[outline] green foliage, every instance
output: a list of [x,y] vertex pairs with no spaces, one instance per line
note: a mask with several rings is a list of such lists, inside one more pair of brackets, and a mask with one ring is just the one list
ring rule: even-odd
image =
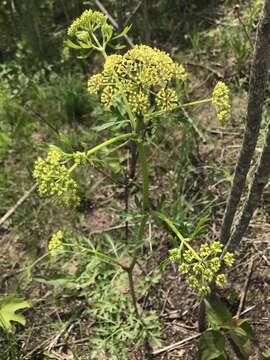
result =
[[247,320],[234,319],[225,305],[219,300],[210,301],[205,299],[206,313],[211,329],[205,331],[200,340],[200,348],[198,354],[198,359],[207,359],[207,355],[211,359],[216,359],[225,360],[229,358],[225,348],[225,337],[229,338],[233,343],[236,348],[237,348],[243,359],[248,359],[252,349],[251,344],[252,331],[250,326],[247,322]]
[[206,330],[202,335],[200,339],[199,351],[197,357],[198,360],[227,360],[228,358],[225,351],[225,339],[223,335],[218,331],[214,330]]
[[[67,239],[66,248],[69,250],[62,259],[64,263],[63,268],[73,259],[78,258],[80,261],[75,271],[71,274],[60,273],[49,276],[34,276],[33,279],[38,282],[54,286],[59,289],[75,292],[77,297],[87,301],[86,308],[86,313],[92,317],[95,321],[91,327],[92,331],[91,337],[89,338],[92,358],[96,359],[101,353],[105,353],[109,356],[116,356],[120,359],[126,359],[130,350],[142,346],[147,339],[159,345],[160,331],[157,314],[153,311],[145,312],[142,319],[138,318],[134,308],[129,292],[128,274],[116,263],[129,261],[128,248],[121,248],[120,244],[115,243],[111,237],[108,235],[100,238],[96,246],[90,238],[84,238],[76,239],[72,237]],[[136,291],[139,297],[147,295],[151,286],[159,281],[158,274],[150,278],[141,273],[136,275]]]
[[25,317],[21,314],[17,314],[16,311],[31,307],[29,303],[29,302],[24,299],[12,296],[8,296],[3,298],[0,301],[0,325],[4,331],[8,332],[12,332],[12,325],[11,321],[16,322],[22,325],[25,325],[26,321]]

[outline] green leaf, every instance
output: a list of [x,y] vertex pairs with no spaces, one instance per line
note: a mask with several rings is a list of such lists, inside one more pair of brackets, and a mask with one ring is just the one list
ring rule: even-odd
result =
[[220,331],[210,330],[206,330],[202,335],[200,339],[199,350],[198,354],[197,355],[197,360],[214,360],[212,359],[221,360],[227,360],[228,358],[225,351],[225,341],[224,337]]
[[249,334],[242,328],[241,327],[237,327],[234,329],[229,330],[229,334],[231,338],[234,343],[238,348],[242,355],[244,359],[248,359],[252,349],[251,346],[251,342]]
[[120,50],[125,48],[127,46],[118,44],[116,45],[111,45],[110,43],[109,47],[115,50]]
[[132,25],[128,25],[130,26],[127,26],[118,34],[112,38],[114,40],[124,36],[128,33],[131,28]]
[[263,357],[268,359],[269,357],[270,359],[270,351],[267,351],[262,353]]
[[16,314],[16,311],[27,308],[30,308],[31,306],[28,301],[24,300],[26,299],[19,298],[12,296],[7,296],[0,301],[0,327],[7,332],[11,332],[12,330],[12,326],[11,321],[14,321],[20,323],[21,325],[25,325],[26,321],[25,317],[21,314]]
[[218,299],[209,301],[205,299],[206,312],[207,316],[209,322],[213,328],[228,328],[230,329],[235,327],[233,319],[231,314],[225,305]]
[[121,121],[117,121],[119,122],[113,121],[111,121],[95,127],[93,128],[92,129],[97,132],[100,132],[101,131],[109,128],[116,125],[121,125],[125,123],[126,123],[130,122],[128,120],[125,120]]
[[73,42],[69,39],[68,39],[64,41],[64,44],[69,47],[75,49],[79,49],[82,47],[78,45]]

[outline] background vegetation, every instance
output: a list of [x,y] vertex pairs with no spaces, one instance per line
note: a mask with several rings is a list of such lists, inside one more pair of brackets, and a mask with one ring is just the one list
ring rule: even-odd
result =
[[[230,121],[222,126],[217,123],[214,112],[210,106],[169,116],[156,124],[151,137],[152,147],[149,154],[151,173],[151,190],[158,210],[166,211],[185,236],[199,240],[216,238],[221,223],[230,182],[242,139],[250,69],[256,28],[262,4],[260,0],[235,1],[199,0],[117,1],[41,0],[2,0],[0,6],[0,216],[4,216],[34,184],[32,175],[34,159],[44,154],[48,144],[54,144],[69,152],[82,149],[83,144],[90,146],[105,139],[109,130],[101,124],[114,120],[112,114],[105,113],[97,98],[87,93],[87,81],[90,73],[95,73],[100,65],[100,58],[76,59],[75,52],[64,45],[67,29],[73,19],[89,8],[100,10],[101,3],[121,29],[128,24],[133,24],[128,36],[134,44],[145,43],[169,52],[176,61],[184,64],[190,79],[184,90],[187,99],[207,97],[218,80],[224,80],[232,92],[232,116]],[[17,325],[12,334],[0,333],[0,359],[118,359],[146,359],[142,347],[135,342],[136,316],[125,316],[129,304],[126,280],[120,273],[112,277],[112,267],[94,257],[90,260],[82,254],[79,267],[77,259],[63,259],[62,264],[47,257],[37,262],[46,253],[48,242],[53,232],[63,228],[69,233],[71,242],[81,241],[108,252],[122,253],[124,241],[125,221],[135,222],[131,211],[140,200],[137,195],[140,184],[139,175],[131,189],[130,214],[125,211],[125,193],[120,183],[124,175],[120,167],[127,159],[118,151],[110,153],[105,149],[107,157],[96,158],[96,167],[79,173],[81,204],[77,209],[59,209],[33,191],[5,222],[1,223],[0,236],[0,295],[12,294],[29,300],[31,308],[24,312],[27,320],[25,327]],[[149,313],[145,319],[152,328],[155,340],[152,352],[191,337],[192,340],[156,354],[157,359],[195,359],[198,299],[187,287],[173,264],[162,267],[174,242],[172,234],[161,233],[150,223],[148,231],[148,243],[141,266],[136,269],[136,287],[140,306]],[[269,311],[266,306],[269,301],[269,191],[267,186],[263,200],[244,243],[237,251],[237,263],[229,274],[229,283],[222,295],[234,314],[254,306],[249,313],[255,334],[260,344],[254,347],[252,358],[269,357]],[[267,99],[260,138],[262,144],[269,114],[269,99]],[[262,149],[261,144],[256,153],[257,159]],[[255,158],[249,179],[256,164]],[[123,349],[123,343],[132,344]]]

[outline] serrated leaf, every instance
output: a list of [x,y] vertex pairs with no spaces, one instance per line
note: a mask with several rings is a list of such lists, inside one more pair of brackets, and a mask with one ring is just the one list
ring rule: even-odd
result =
[[197,360],[227,360],[228,358],[225,351],[225,341],[224,337],[221,332],[213,330],[206,330],[202,335],[200,339],[199,351],[197,355]]
[[226,328],[230,329],[235,327],[233,319],[231,314],[225,305],[218,299],[213,300],[209,301],[205,299],[206,312],[207,316],[209,322],[213,328]]
[[15,313],[19,310],[25,309],[26,308],[30,308],[31,306],[28,301],[25,300],[25,299],[12,296],[8,296],[6,297],[0,301],[0,325],[2,329],[8,332],[12,332],[12,326],[11,321],[17,322],[21,324],[21,325],[25,325],[26,321],[25,317],[21,314],[19,314]]

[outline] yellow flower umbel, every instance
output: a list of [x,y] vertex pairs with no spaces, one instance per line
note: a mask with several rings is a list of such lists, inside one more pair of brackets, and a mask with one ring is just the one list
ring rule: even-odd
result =
[[[59,149],[54,147],[49,151],[46,159],[38,158],[35,163],[35,166],[33,174],[34,178],[37,180],[39,193],[42,196],[48,196],[53,197],[53,200],[56,205],[77,205],[79,201],[77,193],[78,187],[77,183],[71,178],[71,173],[70,169],[66,166],[65,161],[65,154]],[[75,162],[79,160],[78,155],[76,155]]]
[[137,115],[143,115],[147,113],[152,105],[160,110],[171,111],[180,104],[174,89],[174,80],[185,81],[187,77],[185,70],[182,65],[174,63],[170,56],[166,53],[157,49],[144,45],[138,45],[126,52],[123,56],[119,55],[113,55],[106,57],[103,71],[99,74],[93,75],[88,82],[88,89],[91,94],[99,93],[103,104],[109,108],[119,99],[126,98],[133,113]]
[[67,41],[66,44],[74,48],[81,48],[88,49],[92,48],[97,49],[99,45],[105,48],[106,44],[111,40],[113,32],[113,27],[108,24],[108,17],[101,13],[101,12],[89,10],[85,10],[80,17],[75,20],[70,26],[68,30],[68,35],[76,38],[77,42],[78,43],[74,43],[70,40]]
[[53,234],[48,246],[48,249],[51,256],[54,257],[58,255],[59,251],[63,250],[64,248],[64,246],[62,242],[64,235],[62,231],[57,231],[57,232]]
[[[210,283],[214,282],[217,286],[222,287],[226,284],[226,275],[220,272],[222,261],[220,255],[222,252],[223,244],[217,241],[216,241],[211,244],[202,244],[197,254],[190,249],[183,251],[183,246],[170,250],[170,260],[179,263],[179,271],[184,274],[188,274],[187,279],[188,285],[196,289],[201,294],[206,295],[210,293]],[[228,252],[224,255],[223,260],[225,265],[231,267],[234,263],[234,255]]]
[[220,122],[225,122],[223,121],[227,120],[230,115],[231,108],[230,101],[230,95],[229,88],[221,81],[219,81],[216,85],[213,91],[212,100],[212,104],[216,107],[217,111],[217,117]]

